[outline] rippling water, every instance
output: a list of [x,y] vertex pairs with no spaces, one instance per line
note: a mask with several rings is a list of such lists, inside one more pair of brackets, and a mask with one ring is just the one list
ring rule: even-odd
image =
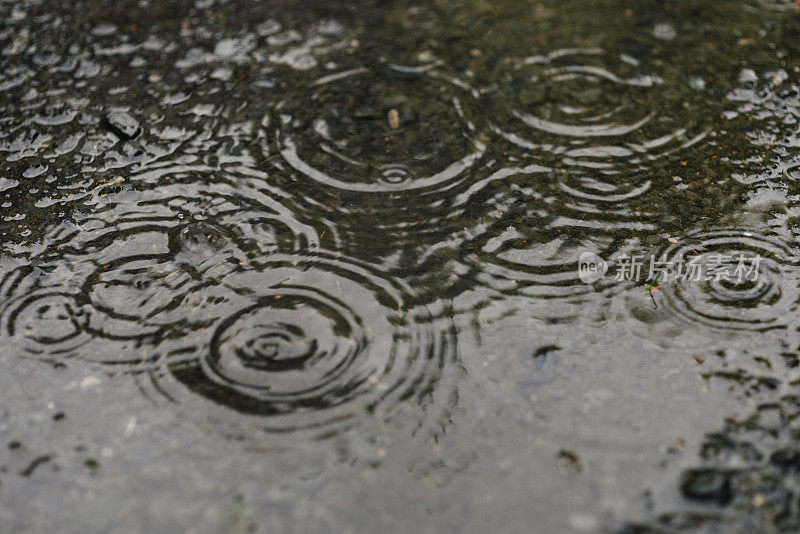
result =
[[[103,513],[80,521],[75,530],[320,531],[396,529],[418,524],[425,531],[589,532],[792,531],[799,523],[796,443],[799,279],[797,8],[792,1],[562,2],[262,2],[236,0],[82,2],[0,1],[0,437],[0,509],[12,531],[45,530],[90,502]],[[624,257],[639,256],[704,272],[746,270],[746,278],[661,279],[647,268],[624,277]],[[587,282],[577,266],[586,255],[608,262],[607,273]]]

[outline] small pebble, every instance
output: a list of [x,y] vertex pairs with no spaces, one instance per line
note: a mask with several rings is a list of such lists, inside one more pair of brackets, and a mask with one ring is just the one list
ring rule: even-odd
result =
[[105,117],[106,126],[118,137],[128,140],[133,139],[141,134],[142,130],[140,123],[128,113],[124,112],[115,111],[108,113]]
[[400,119],[399,112],[395,109],[391,109],[388,113],[387,119],[389,124],[392,129],[397,129],[400,125]]
[[733,494],[731,482],[731,474],[725,471],[712,469],[696,469],[686,471],[683,475],[681,483],[681,491],[685,498],[698,502],[715,503],[720,506],[724,506],[730,503],[733,498]]

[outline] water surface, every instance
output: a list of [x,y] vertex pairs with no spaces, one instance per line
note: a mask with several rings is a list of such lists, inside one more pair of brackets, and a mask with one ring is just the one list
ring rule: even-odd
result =
[[[798,13],[792,1],[495,1],[412,3],[225,0],[80,2],[0,1],[0,512],[4,530],[259,532],[395,531],[413,527],[425,532],[790,532],[800,527],[798,417],[800,268],[798,236]],[[646,269],[626,277],[620,259],[634,255],[709,266],[720,256],[745,258],[748,279],[661,280]],[[612,263],[605,276],[588,284],[579,277],[578,258],[588,251]]]

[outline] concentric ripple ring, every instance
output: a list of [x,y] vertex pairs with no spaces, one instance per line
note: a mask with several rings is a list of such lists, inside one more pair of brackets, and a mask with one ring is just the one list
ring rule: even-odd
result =
[[[313,83],[309,90],[276,104],[273,125],[275,150],[296,174],[331,189],[345,192],[388,193],[446,187],[463,179],[465,170],[474,165],[486,152],[486,141],[476,125],[475,93],[463,81],[444,75],[435,64],[413,67],[391,64],[381,64],[373,68],[362,67],[324,76]],[[268,157],[272,149],[265,147]]]
[[672,245],[658,255],[668,265],[683,265],[682,274],[661,285],[661,294],[668,310],[682,320],[716,329],[762,331],[787,327],[796,322],[796,314],[800,301],[800,280],[797,273],[800,262],[797,250],[779,237],[754,231],[750,232],[732,228],[714,228],[690,233],[677,244]]
[[428,410],[448,366],[454,362],[455,349],[452,333],[435,325],[432,314],[425,308],[406,309],[410,289],[401,283],[383,279],[366,265],[331,254],[275,254],[254,262],[250,269],[231,269],[215,286],[201,289],[214,299],[198,298],[198,314],[208,318],[207,336],[177,334],[162,343],[163,362],[149,378],[166,397],[185,406],[203,407],[202,397],[213,403],[200,411],[212,410],[224,426],[235,425],[238,417],[257,419],[249,422],[271,432],[309,431],[331,434],[353,426],[364,417],[388,418],[403,403],[417,404],[427,420],[434,410]]

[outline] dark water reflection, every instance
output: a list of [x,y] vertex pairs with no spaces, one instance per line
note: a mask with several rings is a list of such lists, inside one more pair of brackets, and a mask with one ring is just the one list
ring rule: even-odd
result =
[[[0,391],[4,391],[0,430],[9,446],[0,456],[0,507],[12,530],[51,528],[90,499],[103,513],[75,528],[302,531],[398,529],[411,523],[432,531],[766,531],[798,528],[797,376],[799,292],[797,14],[793,2],[465,2],[403,3],[253,2],[235,0],[79,2],[67,6],[44,0],[0,3]],[[757,279],[665,282],[643,274],[582,282],[576,262],[587,251],[607,260],[634,254],[707,264],[716,255],[747,255]]]

